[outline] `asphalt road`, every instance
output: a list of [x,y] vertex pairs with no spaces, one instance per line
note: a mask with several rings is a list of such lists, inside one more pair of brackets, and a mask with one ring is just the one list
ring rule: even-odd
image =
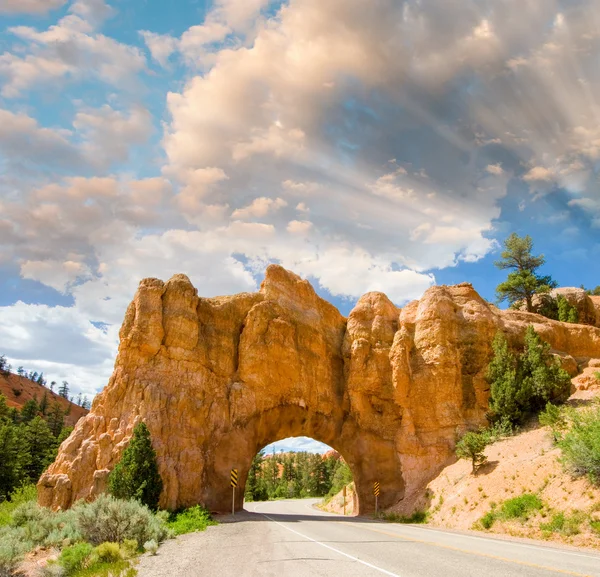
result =
[[246,504],[246,511],[235,515],[236,522],[225,522],[203,533],[187,535],[161,546],[158,556],[141,558],[139,577],[203,576],[234,577],[244,576],[343,577],[380,577],[384,575],[402,577],[546,577],[564,575],[600,577],[600,554],[552,547],[536,542],[526,543],[439,530],[422,526],[384,523],[362,518],[348,517],[324,513],[313,508],[314,500],[288,500]]

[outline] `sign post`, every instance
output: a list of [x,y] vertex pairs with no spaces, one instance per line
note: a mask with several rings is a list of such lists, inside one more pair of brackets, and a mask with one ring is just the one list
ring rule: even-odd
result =
[[378,514],[378,499],[380,492],[380,484],[377,480],[376,482],[375,480],[373,488],[373,492],[375,496],[375,511],[376,517]]
[[343,489],[343,511],[344,517],[346,514],[346,486],[344,486]]
[[238,472],[237,468],[232,468],[230,477],[231,481],[232,491],[232,514],[234,517],[235,513],[235,490],[237,486],[238,482]]

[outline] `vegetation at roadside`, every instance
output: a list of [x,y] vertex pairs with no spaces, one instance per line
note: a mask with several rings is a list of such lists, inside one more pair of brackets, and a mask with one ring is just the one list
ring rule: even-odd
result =
[[558,407],[548,404],[544,412],[540,414],[540,423],[550,427],[554,441],[560,449],[562,454],[561,460],[564,466],[575,476],[587,476],[591,483],[600,485],[600,401],[596,400],[590,407],[577,409],[573,407]]
[[352,475],[349,467],[340,457],[332,455],[324,457],[320,454],[304,452],[275,454],[267,457],[260,451],[254,459],[251,465],[246,482],[245,497],[246,501],[261,501],[282,498],[298,498],[331,496],[340,491],[342,487],[352,482]]
[[109,476],[109,492],[117,498],[126,499],[135,499],[154,510],[158,509],[158,504],[163,485],[158,469],[156,453],[153,449],[149,430],[145,423],[140,422],[134,428],[132,437],[119,462]]
[[198,505],[185,510],[180,511],[170,514],[167,525],[169,530],[175,535],[187,534],[193,532],[203,531],[209,526],[217,524],[205,509]]
[[530,522],[530,526],[539,528],[544,538],[549,538],[553,533],[565,536],[573,536],[587,530],[600,535],[600,522],[595,519],[594,514],[600,509],[600,505],[596,505],[588,511],[577,510],[563,511],[556,511],[543,502],[539,495],[531,493],[525,493],[519,496],[506,500],[499,505],[492,503],[489,511],[475,523],[473,528],[488,530],[498,521],[516,521],[520,523]]
[[413,524],[423,524],[428,522],[429,515],[427,511],[415,511],[409,516],[401,515],[396,513],[390,512],[383,512],[379,513],[377,517],[386,521],[394,523]]

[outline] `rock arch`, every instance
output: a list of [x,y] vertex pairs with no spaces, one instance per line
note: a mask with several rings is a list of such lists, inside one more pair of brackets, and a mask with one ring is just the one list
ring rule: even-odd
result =
[[202,299],[185,275],[176,275],[165,283],[156,279],[144,279],[126,313],[120,333],[120,347],[113,374],[106,388],[94,401],[91,413],[79,422],[70,437],[61,445],[57,459],[37,483],[40,504],[65,509],[78,499],[92,499],[106,488],[107,476],[118,461],[136,423],[144,419],[152,434],[164,483],[161,506],[173,509],[201,502],[214,511],[228,511],[230,506],[229,469],[237,466],[243,479],[254,455],[264,445],[287,436],[306,435],[331,445],[345,457],[353,470],[359,496],[359,513],[373,510],[372,481],[381,482],[381,505],[390,506],[418,489],[451,459],[457,433],[484,423],[489,391],[484,376],[491,351],[490,344],[497,330],[503,330],[516,342],[530,323],[570,362],[600,355],[600,329],[581,325],[568,325],[519,311],[500,311],[487,303],[466,283],[452,287],[431,287],[422,298],[398,310],[383,293],[368,293],[361,298],[346,320],[332,304],[318,297],[309,283],[279,266],[270,265],[258,293]]

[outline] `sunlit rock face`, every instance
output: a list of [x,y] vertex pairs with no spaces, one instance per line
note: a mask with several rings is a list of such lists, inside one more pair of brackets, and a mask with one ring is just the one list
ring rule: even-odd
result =
[[520,311],[501,311],[483,300],[469,284],[432,287],[420,299],[399,310],[383,293],[364,294],[346,320],[335,307],[318,297],[309,283],[279,266],[271,265],[258,293],[202,299],[185,275],[177,275],[165,283],[156,279],[144,279],[127,311],[120,334],[121,341],[113,375],[88,416],[79,421],[71,436],[61,445],[57,459],[38,482],[39,503],[46,506],[67,508],[78,499],[92,499],[106,488],[107,478],[126,446],[136,423],[143,419],[151,431],[164,484],[161,505],[169,510],[202,502],[212,511],[231,510],[230,468],[237,468],[241,477],[236,506],[241,508],[246,476],[255,453],[269,443],[291,436],[307,436],[328,444],[340,452],[353,470],[361,514],[374,509],[373,482],[381,482],[380,507],[390,506],[417,489],[452,459],[457,434],[485,423],[489,392],[485,377],[494,335],[500,329],[517,345],[530,323],[576,371],[591,358],[600,358],[600,328],[561,323]]

